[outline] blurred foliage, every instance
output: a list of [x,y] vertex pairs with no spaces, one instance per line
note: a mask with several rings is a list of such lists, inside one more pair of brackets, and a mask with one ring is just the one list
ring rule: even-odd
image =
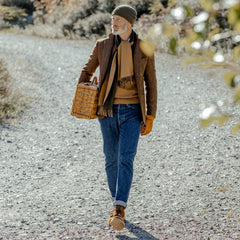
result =
[[24,9],[19,8],[15,7],[0,6],[0,12],[4,21],[6,21],[12,23],[16,22],[27,16],[27,15]]
[[[120,4],[129,4],[136,8],[138,12],[138,17],[145,13],[150,13],[149,7],[152,2],[153,1],[139,0],[130,1],[120,0],[111,1],[105,0],[39,0],[32,0],[36,10],[33,15],[34,19],[34,25],[40,29],[40,25],[47,25],[54,26],[56,35],[52,30],[49,34],[52,37],[67,37],[75,39],[82,38],[89,38],[106,35],[110,32],[111,17],[111,13],[116,6]],[[37,34],[46,36],[47,34],[43,27],[41,29],[43,31],[34,31],[34,27],[31,27],[32,31],[33,31]],[[53,26],[49,29],[53,30]]]
[[13,80],[9,74],[8,69],[7,71],[6,65],[1,59],[0,62],[0,124],[2,124],[8,119],[10,119],[15,118],[18,114],[22,112],[26,105],[26,102],[23,96],[16,91],[13,84]]
[[10,7],[14,6],[19,8],[23,8],[24,9],[30,13],[32,13],[34,11],[33,4],[31,0],[2,0],[1,2],[0,0],[0,4],[4,6],[8,6]]
[[175,0],[169,0],[167,6],[158,1],[154,1],[150,9],[155,17],[143,16],[138,22],[138,28],[143,30],[142,35],[146,42],[144,44],[143,51],[150,56],[154,50],[167,52],[173,54],[180,55],[184,54],[190,56],[185,59],[184,64],[189,64],[193,63],[199,67],[212,68],[221,67],[227,70],[222,76],[227,84],[233,91],[233,99],[231,103],[226,103],[220,100],[205,108],[200,115],[200,127],[205,128],[214,122],[221,126],[229,122],[233,123],[232,134],[236,134],[240,129],[240,116],[233,110],[237,107],[239,113],[240,95],[240,73],[239,69],[240,57],[240,0],[201,0],[192,7],[185,2],[181,3]]
[[30,16],[34,10],[33,3],[29,0],[4,0],[0,1],[0,29],[3,28],[12,26],[8,24],[17,25],[21,27],[25,27],[26,24],[31,23],[32,23],[32,20]]

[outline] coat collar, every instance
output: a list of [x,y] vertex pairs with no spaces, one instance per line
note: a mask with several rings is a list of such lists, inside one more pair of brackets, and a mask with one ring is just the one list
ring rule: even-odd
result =
[[104,61],[102,61],[102,65],[100,70],[101,74],[100,75],[102,79],[100,79],[100,82],[102,82],[107,70],[110,59],[112,53],[112,49],[114,44],[114,38],[113,34],[110,34],[108,38],[102,43],[104,43],[103,46],[103,51],[104,49],[103,53],[104,55],[103,57]]
[[[138,34],[135,33],[135,35],[134,42],[135,40],[134,46],[135,44],[134,51],[133,68],[135,75],[136,78],[140,78],[141,58],[145,56],[146,55],[143,55],[141,50],[140,47],[140,41],[142,41],[138,38]],[[104,59],[105,59],[102,64],[103,74],[103,78],[105,74],[107,69],[112,52],[112,49],[115,43],[114,38],[116,37],[111,33],[106,40],[105,42],[104,40]]]
[[143,56],[142,52],[140,48],[140,42],[141,40],[139,39],[137,34],[134,36],[136,36],[134,41],[137,41],[133,44],[135,44],[134,52],[133,63],[134,73],[136,78],[139,79],[140,79],[141,69],[141,59]]

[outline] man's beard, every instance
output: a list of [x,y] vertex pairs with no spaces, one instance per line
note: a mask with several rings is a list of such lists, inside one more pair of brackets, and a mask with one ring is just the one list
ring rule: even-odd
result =
[[112,33],[115,35],[119,35],[126,32],[128,27],[126,23],[125,25],[117,30],[114,30],[113,25],[112,28]]

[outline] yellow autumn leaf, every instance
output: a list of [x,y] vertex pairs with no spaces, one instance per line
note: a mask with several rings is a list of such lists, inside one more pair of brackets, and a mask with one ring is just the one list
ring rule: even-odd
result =
[[166,22],[163,24],[163,34],[170,39],[177,36],[179,31],[178,32],[178,28],[176,26]]
[[210,125],[215,119],[215,117],[213,116],[211,116],[207,119],[200,119],[200,128],[205,128],[209,126],[210,126]]
[[229,116],[225,115],[223,115],[216,118],[217,122],[218,120],[218,125],[221,127],[222,126],[229,121]]
[[231,133],[234,135],[238,134],[237,133],[240,129],[240,124],[236,124],[231,130]]
[[202,56],[198,56],[194,57],[190,57],[186,58],[183,62],[183,65],[187,65],[192,63],[196,63],[203,62],[207,59],[206,58]]
[[[240,33],[240,18],[239,18],[237,23],[235,24],[234,29],[236,32]],[[240,10],[239,11],[240,13]]]
[[233,82],[234,79],[237,74],[236,72],[225,72],[223,75],[223,77],[225,81],[228,85],[232,86]]
[[208,50],[209,51],[205,51],[204,54],[206,56],[210,58],[210,59],[214,59],[213,58],[215,54],[215,52]]
[[208,40],[211,40],[212,37],[217,34],[221,31],[220,28],[216,27],[218,28],[216,28],[209,32],[208,36]]
[[187,34],[185,38],[182,38],[177,41],[177,44],[180,45],[185,46],[187,51],[190,52],[194,51],[193,50],[192,46],[191,46],[193,42],[197,40],[199,37],[197,33],[195,31],[191,30],[187,33]]
[[206,68],[217,67],[221,67],[226,65],[223,63],[209,62],[208,63],[200,64],[199,67]]
[[232,7],[228,9],[228,11],[227,18],[230,25],[235,26],[235,25],[239,20],[239,14],[238,16],[240,9],[240,3],[238,4],[236,4]]
[[207,11],[213,11],[213,2],[210,0],[201,0],[200,3],[203,8]]
[[140,43],[140,47],[143,53],[148,56],[152,56],[154,53],[155,49],[154,45],[149,41],[151,40],[144,40],[146,41],[141,41]]
[[233,49],[233,57],[236,62],[240,56],[240,45],[238,46]]
[[240,89],[239,88],[235,88],[234,90],[235,94],[234,94],[233,98],[235,102],[240,104]]

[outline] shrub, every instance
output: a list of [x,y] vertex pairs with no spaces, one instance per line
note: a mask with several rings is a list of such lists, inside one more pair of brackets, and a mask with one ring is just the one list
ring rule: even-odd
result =
[[32,1],[30,0],[3,0],[1,4],[4,6],[8,6],[11,7],[15,6],[16,7],[25,9],[27,12],[27,13],[31,14],[34,10],[34,6]]
[[27,24],[32,24],[33,22],[31,15],[34,10],[33,3],[29,0],[4,0],[0,1],[0,16],[1,28],[8,28],[12,25],[19,25],[19,26],[24,28]]
[[1,6],[0,5],[0,10],[2,17],[3,20],[10,23],[16,23],[20,21],[25,17],[27,16],[24,9],[21,9],[14,6],[13,7]]
[[98,10],[102,12],[106,12],[111,13],[114,9],[116,5],[115,1],[116,2],[117,1],[102,0],[98,0]]
[[34,1],[34,3],[36,10],[33,15],[34,19],[34,24],[38,26],[38,25],[45,24],[53,26],[53,23],[56,27],[56,32],[62,31],[64,36],[68,36],[72,38],[77,38],[82,37],[89,38],[93,35],[103,35],[108,33],[108,29],[107,25],[110,25],[111,19],[111,13],[117,4],[127,4],[131,5],[137,9],[139,18],[143,13],[150,13],[149,8],[153,1],[142,0],[132,1],[116,0],[112,1],[102,0],[89,0],[91,1],[84,0],[80,1],[56,0],[51,1],[49,0],[43,0],[41,1]]
[[107,31],[106,30],[107,26],[109,26],[111,21],[111,15],[108,13],[103,13],[99,12],[95,14],[88,17],[84,19],[80,19],[75,23],[73,27],[73,31],[75,35],[84,37],[89,38],[93,35],[101,35],[99,36],[106,34]]
[[0,124],[2,124],[8,119],[15,118],[19,113],[23,111],[23,110],[26,105],[26,103],[22,95],[17,92],[13,87],[13,80],[9,74],[4,62],[0,59]]
[[10,24],[3,20],[3,13],[1,12],[1,8],[0,11],[0,30],[8,28],[10,28]]

